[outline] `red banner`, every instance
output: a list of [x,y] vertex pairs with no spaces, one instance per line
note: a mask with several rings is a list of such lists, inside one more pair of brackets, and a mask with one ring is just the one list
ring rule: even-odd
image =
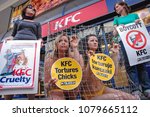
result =
[[[49,26],[50,32],[51,34],[65,29],[70,27],[73,26],[83,23],[96,18],[106,14],[108,13],[108,11],[105,0],[103,0],[101,1],[96,3],[92,5],[81,9],[74,12],[68,14],[62,17],[55,20],[49,22]],[[42,25],[42,37],[44,37],[48,35],[48,23]]]

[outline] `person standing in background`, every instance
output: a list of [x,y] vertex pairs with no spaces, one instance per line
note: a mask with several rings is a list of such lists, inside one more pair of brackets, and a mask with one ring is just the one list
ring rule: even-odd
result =
[[[13,29],[12,34],[11,36],[6,38],[6,40],[40,40],[42,45],[43,41],[41,35],[41,26],[39,22],[35,22],[34,20],[36,12],[35,8],[30,4],[29,4],[24,8],[23,8],[22,12],[21,16],[22,14],[22,20],[17,20],[14,24],[14,25]],[[35,96],[35,94],[28,94],[28,99],[30,100],[34,100]],[[13,97],[13,95],[6,95],[4,96],[6,100],[11,100]]]
[[[123,53],[125,61],[125,65],[127,73],[128,73],[129,77],[132,81],[134,85],[134,87],[132,89],[132,94],[133,94],[138,97],[140,98],[141,93],[139,89],[140,84],[141,85],[143,92],[146,97],[150,99],[150,80],[148,76],[148,74],[146,70],[144,62],[143,64],[142,64],[131,66],[129,64],[128,57],[127,59],[127,54],[126,52],[123,44],[122,41],[120,41],[121,49]],[[137,14],[132,14],[130,13],[130,9],[126,3],[124,2],[120,2],[116,3],[114,7],[115,11],[119,16],[114,19],[114,30],[113,32],[114,36],[120,38],[116,29],[117,26],[121,25],[123,26],[130,23],[134,23],[135,22],[136,24],[140,22],[140,20]]]

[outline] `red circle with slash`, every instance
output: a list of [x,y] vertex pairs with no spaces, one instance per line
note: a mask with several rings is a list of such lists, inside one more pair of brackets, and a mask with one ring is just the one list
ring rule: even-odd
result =
[[[140,49],[144,48],[147,42],[145,35],[141,32],[136,30],[131,30],[133,31],[128,32],[126,36],[126,40],[129,46],[135,49]],[[135,38],[136,39],[131,42],[132,41],[128,39],[131,39],[128,37],[132,34],[135,34],[136,32]],[[141,45],[140,46],[136,46],[136,43],[141,43]]]

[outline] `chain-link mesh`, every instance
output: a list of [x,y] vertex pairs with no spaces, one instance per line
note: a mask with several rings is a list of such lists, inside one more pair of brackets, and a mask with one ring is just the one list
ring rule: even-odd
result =
[[[118,40],[114,38],[112,33],[113,29],[113,27],[111,26],[107,27],[103,27],[99,25],[95,25],[97,26],[87,26],[73,27],[62,31],[68,34],[70,36],[75,34],[76,35],[77,35],[80,40],[78,49],[80,54],[82,55],[84,61],[84,66],[86,66],[85,64],[88,63],[88,62],[85,55],[85,48],[87,48],[86,45],[87,45],[85,41],[86,36],[90,34],[94,34],[97,36],[99,45],[98,53],[104,53],[110,56],[113,60],[116,67],[115,69],[115,73],[114,77],[110,80],[105,82],[101,81],[93,75],[92,75],[90,79],[89,78],[85,79],[83,76],[83,79],[79,87],[75,90],[69,91],[65,91],[65,94],[59,94],[66,97],[64,98],[67,99],[77,99],[78,97],[86,99],[88,99],[89,98],[84,98],[89,96],[91,97],[96,95],[100,95],[101,92],[103,88],[101,84],[105,83],[105,86],[120,90],[126,92],[131,93],[131,92],[136,86],[130,79],[127,74],[124,64],[124,58],[122,54],[121,50],[118,43]],[[45,60],[45,77],[50,77],[50,67],[49,60],[51,55],[54,48],[54,44],[56,37],[62,33],[62,32],[57,32],[59,33],[51,34],[49,35],[47,39],[46,49]],[[83,69],[83,73],[86,74],[84,68]],[[57,91],[60,92],[60,90]]]

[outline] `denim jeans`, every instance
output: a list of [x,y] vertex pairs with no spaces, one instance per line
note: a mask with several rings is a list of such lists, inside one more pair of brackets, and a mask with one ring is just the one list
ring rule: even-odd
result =
[[120,43],[122,52],[124,57],[125,67],[128,75],[130,79],[133,83],[132,86],[133,84],[132,92],[135,91],[139,90],[140,85],[141,85],[143,92],[150,92],[150,79],[148,75],[148,73],[146,69],[146,65],[145,64],[147,63],[143,63],[138,65],[130,66],[129,63],[127,56],[127,53],[126,52],[123,44],[121,40],[119,43]]

